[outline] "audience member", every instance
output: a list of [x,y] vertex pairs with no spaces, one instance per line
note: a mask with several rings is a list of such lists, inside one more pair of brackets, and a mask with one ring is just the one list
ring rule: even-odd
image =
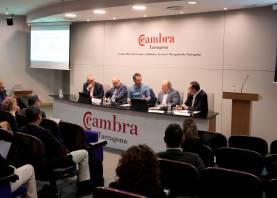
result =
[[37,194],[36,183],[35,174],[33,166],[28,164],[15,169],[15,168],[7,164],[6,160],[0,155],[0,178],[8,176],[12,174],[13,174],[17,175],[19,179],[13,183],[11,183],[11,191],[13,192],[17,190],[20,187],[25,184],[25,185],[27,188],[26,198],[37,198]]
[[3,121],[1,122],[0,123],[0,128],[5,130],[11,134],[12,135],[14,135],[9,123],[7,121]]
[[80,195],[88,194],[92,192],[92,185],[90,179],[90,173],[88,161],[88,152],[85,150],[81,150],[73,151],[69,153],[68,149],[60,142],[56,139],[54,135],[48,130],[41,127],[39,125],[42,119],[41,114],[39,107],[35,106],[31,106],[26,109],[26,117],[29,125],[23,128],[22,132],[36,137],[40,139],[44,144],[46,149],[47,155],[49,160],[56,158],[63,157],[66,155],[71,155],[74,162],[78,164],[78,190],[77,194]]
[[199,171],[203,171],[205,168],[204,164],[200,157],[197,154],[189,152],[183,152],[181,146],[183,142],[184,138],[183,131],[181,127],[177,124],[171,124],[166,128],[165,133],[164,140],[166,144],[167,150],[163,152],[158,153],[158,156],[161,158],[172,160],[189,163],[190,164],[194,165]]
[[1,79],[0,81],[0,103],[4,100],[7,95],[7,92],[5,88],[4,83]]
[[118,177],[117,181],[110,184],[110,188],[111,187],[123,190],[140,194],[149,197],[158,198],[165,197],[165,196],[160,186],[159,165],[158,160],[155,154],[151,148],[146,145],[139,145],[137,146],[133,146],[128,149],[122,153],[121,158],[119,161],[118,167],[116,169],[116,173]]
[[16,112],[18,112],[20,110],[17,104],[17,100],[13,97],[7,97],[3,100],[2,105],[2,110],[9,112],[14,116],[15,116]]
[[[37,96],[39,95],[32,95],[34,96],[29,96],[28,99],[28,106],[32,106],[34,105],[40,107],[41,103],[41,101],[39,97]],[[26,109],[28,108],[23,108],[25,109],[22,109],[19,113],[23,115],[26,115]],[[41,114],[42,118],[46,118],[46,113],[42,111],[41,110]]]

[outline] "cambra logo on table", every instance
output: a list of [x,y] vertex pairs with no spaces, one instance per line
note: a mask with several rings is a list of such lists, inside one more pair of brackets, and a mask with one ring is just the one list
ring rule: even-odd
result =
[[85,114],[84,112],[83,121],[84,127],[89,130],[90,130],[93,128],[98,129],[102,129],[107,130],[113,132],[128,133],[132,135],[139,135],[138,132],[138,126],[135,124],[122,122],[118,121],[117,116],[118,115],[112,115],[112,118],[110,119],[105,119],[93,116],[94,115],[90,112],[86,112]]
[[143,47],[146,45],[144,44],[167,44],[174,43],[175,41],[175,37],[172,35],[162,35],[160,32],[158,35],[150,36],[143,34],[139,35],[138,40],[138,44]]

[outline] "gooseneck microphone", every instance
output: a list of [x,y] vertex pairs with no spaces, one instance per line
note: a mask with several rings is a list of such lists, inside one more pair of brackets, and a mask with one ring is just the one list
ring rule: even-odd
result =
[[242,85],[241,90],[241,94],[242,92],[247,80],[248,80],[249,76],[250,75],[247,75]]

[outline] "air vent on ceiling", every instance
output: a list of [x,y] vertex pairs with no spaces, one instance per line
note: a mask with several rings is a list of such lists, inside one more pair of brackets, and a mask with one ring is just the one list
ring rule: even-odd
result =
[[183,8],[183,6],[170,6],[166,7],[166,9],[171,10],[176,10],[174,11],[178,10],[182,10]]

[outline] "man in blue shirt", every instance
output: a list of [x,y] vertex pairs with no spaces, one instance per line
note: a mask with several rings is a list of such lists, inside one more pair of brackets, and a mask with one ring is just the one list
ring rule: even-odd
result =
[[136,73],[133,75],[133,79],[134,83],[128,90],[128,102],[130,102],[132,98],[133,99],[141,99],[149,101],[151,98],[150,94],[150,90],[148,86],[143,84],[142,83],[142,78],[140,73]]

